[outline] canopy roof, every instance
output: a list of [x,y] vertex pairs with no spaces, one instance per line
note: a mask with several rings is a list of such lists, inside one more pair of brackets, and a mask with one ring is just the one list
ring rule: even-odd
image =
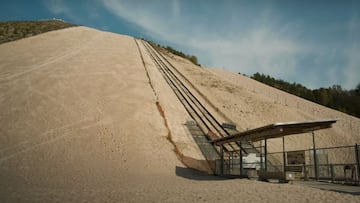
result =
[[331,128],[333,123],[336,123],[337,120],[322,120],[318,121],[294,122],[281,123],[277,123],[257,128],[249,130],[218,139],[211,141],[217,145],[222,145],[226,143],[234,142],[243,140],[258,141],[266,139],[275,138],[281,137],[294,134],[300,134],[314,131],[322,129]]

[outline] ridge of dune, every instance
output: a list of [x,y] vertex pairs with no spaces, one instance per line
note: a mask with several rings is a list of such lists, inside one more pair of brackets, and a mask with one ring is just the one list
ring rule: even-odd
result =
[[[277,185],[247,180],[227,180],[201,173],[185,167],[187,165],[203,170],[207,170],[206,166],[201,162],[204,158],[184,125],[190,118],[146,54],[142,55],[143,47],[138,46],[134,38],[84,27],[74,27],[55,31],[0,45],[0,202],[77,202],[81,201],[100,202],[197,202],[201,201],[216,202],[222,201],[231,202],[245,201],[310,202],[341,200],[345,202],[358,202],[360,197],[296,185]],[[270,100],[239,87],[236,81],[232,83],[223,78],[228,72],[198,68],[175,56],[169,58],[208,98],[222,112],[244,129],[252,126],[250,122],[260,117],[268,109],[248,109],[233,108],[235,100],[223,101],[229,96],[233,97],[244,104],[260,99],[259,104],[279,108]],[[247,97],[240,97],[237,91],[244,91]],[[297,117],[294,111],[291,118],[306,118],[301,116]],[[314,116],[306,111],[304,115]],[[240,114],[242,110],[250,113]],[[177,149],[181,157],[175,153]],[[269,121],[280,119],[276,117]],[[168,140],[171,132],[171,142]]]

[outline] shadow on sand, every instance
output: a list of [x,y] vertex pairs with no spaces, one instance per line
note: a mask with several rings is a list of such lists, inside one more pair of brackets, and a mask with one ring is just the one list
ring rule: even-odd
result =
[[194,169],[182,167],[176,166],[176,175],[180,177],[182,177],[188,179],[202,181],[213,181],[228,180],[228,179],[212,175],[207,174],[206,172],[202,172]]
[[348,185],[338,184],[316,181],[296,181],[294,183],[311,187],[316,188],[327,191],[331,191],[341,193],[355,195],[359,196],[360,194],[360,186]]

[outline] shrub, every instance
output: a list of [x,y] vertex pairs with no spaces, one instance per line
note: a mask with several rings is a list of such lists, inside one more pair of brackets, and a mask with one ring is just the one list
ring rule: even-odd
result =
[[50,31],[76,26],[72,24],[64,22],[65,21],[59,20],[44,20],[42,21],[14,21],[0,22],[0,44],[32,36]]

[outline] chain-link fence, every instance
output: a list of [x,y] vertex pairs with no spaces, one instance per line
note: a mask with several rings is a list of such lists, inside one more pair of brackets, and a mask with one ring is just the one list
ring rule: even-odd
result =
[[360,152],[359,154],[360,149],[359,145],[354,145],[352,146],[343,146],[337,147],[321,148],[302,150],[281,152],[267,153],[265,158],[264,150],[263,147],[257,147],[257,153],[249,153],[247,154],[242,151],[223,152],[223,158],[216,161],[216,174],[224,175],[256,177],[256,175],[259,170],[263,170],[271,172],[293,172],[298,179],[310,179],[339,181],[360,182]]
[[231,176],[244,176],[251,177],[256,176],[258,170],[260,170],[263,166],[264,168],[264,159],[261,152],[260,147],[256,147],[255,149],[256,149],[254,153],[246,153],[246,149],[244,149],[240,151],[228,151],[223,153],[223,158],[218,160],[216,160],[216,174],[220,175]]
[[285,166],[284,161],[280,161],[281,163],[277,168],[282,168],[288,172],[295,172],[299,178],[310,179],[308,178],[317,179],[322,179],[336,181],[359,181],[359,161],[359,148],[358,144],[353,146],[346,146],[323,148],[318,148],[314,151],[313,149],[282,152],[273,153],[269,153],[267,157],[277,157],[278,160],[281,156],[283,158],[279,160],[285,160]]

